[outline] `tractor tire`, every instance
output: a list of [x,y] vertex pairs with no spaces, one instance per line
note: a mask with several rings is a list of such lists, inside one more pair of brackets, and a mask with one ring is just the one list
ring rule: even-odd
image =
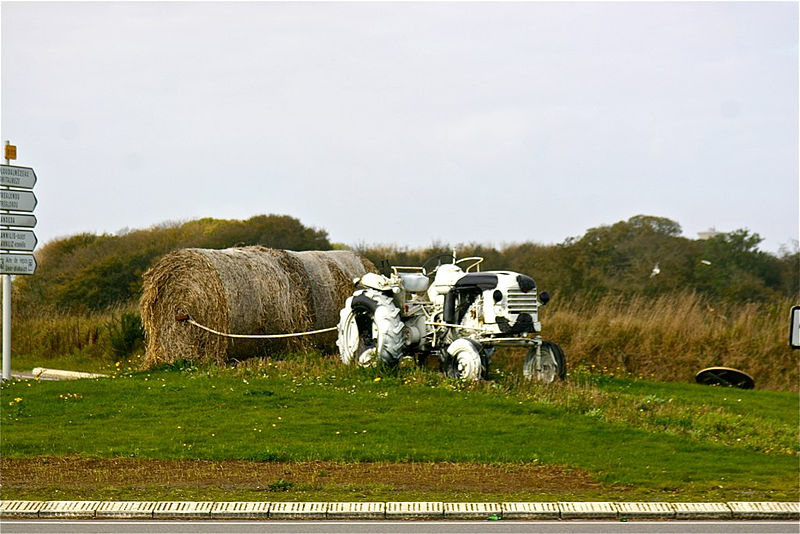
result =
[[482,370],[481,377],[484,381],[489,379],[489,373],[492,357],[496,349],[495,347],[483,347],[483,350],[481,351],[482,361]]
[[523,366],[523,374],[525,378],[547,384],[552,383],[557,379],[564,380],[566,376],[566,359],[565,355],[559,346],[555,343],[551,341],[544,341],[541,345],[541,359],[537,358],[537,347],[532,347],[527,354]]
[[480,344],[472,340],[465,338],[459,338],[448,346],[446,350],[446,358],[444,366],[445,375],[451,378],[474,381],[478,380],[482,377],[484,356],[483,349]]
[[370,289],[357,292],[346,300],[345,306],[340,312],[340,319],[337,326],[338,332],[337,344],[341,359],[346,365],[355,364],[365,367],[381,363],[393,366],[397,364],[402,355],[404,345],[403,326],[398,309],[391,298],[376,291]]

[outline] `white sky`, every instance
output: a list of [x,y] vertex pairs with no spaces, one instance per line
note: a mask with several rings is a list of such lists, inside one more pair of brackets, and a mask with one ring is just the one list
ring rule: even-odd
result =
[[84,3],[2,2],[2,138],[19,145],[18,165],[35,167],[39,242],[84,231],[101,233],[202,217],[243,219],[261,213],[288,214],[327,232],[334,243],[426,246],[433,242],[501,244],[528,241],[550,244],[641,213],[679,221],[687,238],[713,226],[724,232],[745,227],[765,238],[762,248],[774,252],[798,236],[798,3],[315,3]]

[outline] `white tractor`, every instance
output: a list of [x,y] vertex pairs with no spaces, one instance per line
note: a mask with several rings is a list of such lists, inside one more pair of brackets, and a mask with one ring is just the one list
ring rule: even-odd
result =
[[487,377],[491,357],[497,347],[520,346],[529,348],[523,366],[524,377],[547,383],[565,379],[566,361],[563,351],[553,341],[543,341],[540,335],[539,308],[550,300],[547,292],[538,293],[535,281],[530,276],[508,271],[479,271],[483,258],[473,256],[456,260],[455,250],[452,254],[437,255],[425,262],[422,267],[384,267],[382,274],[368,273],[355,281],[358,288],[346,301],[340,313],[337,344],[342,361],[346,364],[368,366],[380,363],[395,366],[402,358],[416,356],[419,362],[424,362],[428,355],[436,355],[444,371],[449,377],[467,380],[477,380]]

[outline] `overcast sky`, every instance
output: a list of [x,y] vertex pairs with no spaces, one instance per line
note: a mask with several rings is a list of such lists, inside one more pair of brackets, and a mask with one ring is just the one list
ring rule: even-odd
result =
[[745,227],[765,238],[762,248],[775,252],[798,235],[798,3],[615,3],[86,3],[2,2],[2,138],[18,145],[18,164],[35,168],[39,243],[79,232],[103,233],[201,217],[244,219],[260,213],[288,214],[327,232],[334,243],[427,246],[433,242],[501,244],[528,241],[549,244],[643,213],[679,221],[687,238],[713,226],[723,232]]

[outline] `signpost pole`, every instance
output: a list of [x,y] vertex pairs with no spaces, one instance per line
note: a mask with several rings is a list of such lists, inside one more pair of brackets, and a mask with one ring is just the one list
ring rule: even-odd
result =
[[[11,280],[9,274],[2,274],[2,371],[2,380],[11,380]],[[8,148],[5,149],[6,165],[10,164],[10,154]],[[10,146],[10,141],[6,140],[6,147]]]
[[11,275],[33,275],[36,269],[36,261],[33,254],[19,254],[20,251],[25,252],[35,249],[37,242],[35,234],[26,228],[36,227],[36,218],[32,213],[36,206],[37,200],[32,190],[38,180],[33,168],[10,165],[10,160],[16,160],[16,147],[5,141],[5,164],[0,166],[0,268],[2,296],[2,375],[0,379],[7,380],[11,378],[11,306]]
[[2,338],[2,380],[9,380],[11,377],[11,282],[10,275],[2,274],[2,315],[3,319]]

